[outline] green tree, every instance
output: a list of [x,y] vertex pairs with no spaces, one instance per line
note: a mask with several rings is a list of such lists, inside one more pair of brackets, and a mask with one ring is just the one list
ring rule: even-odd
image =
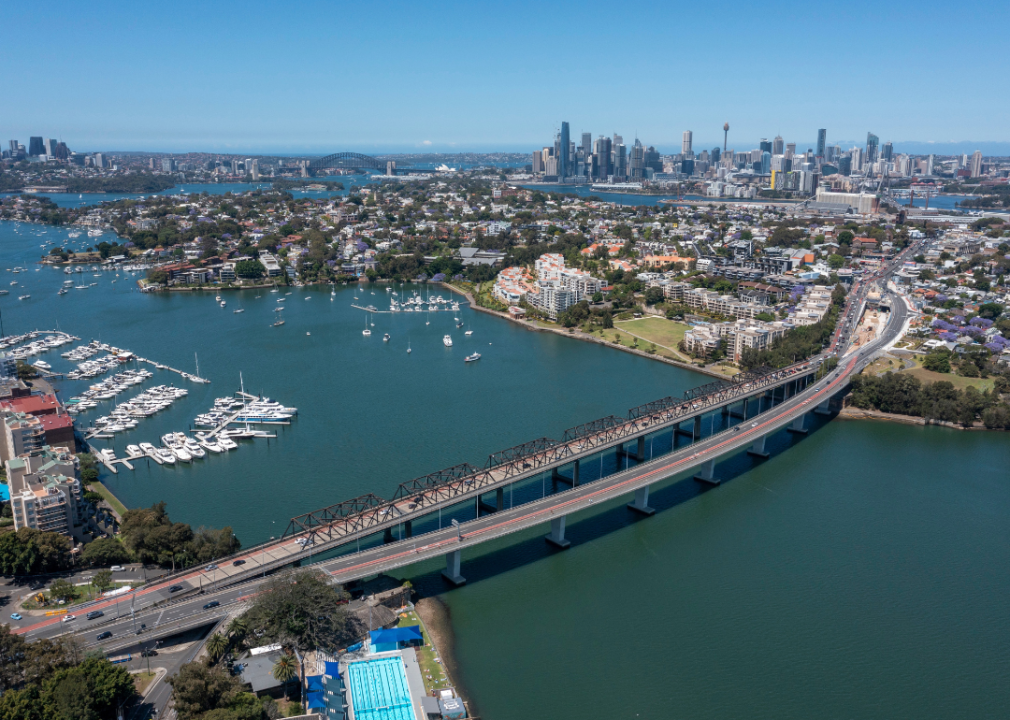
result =
[[221,668],[211,668],[201,662],[192,662],[182,666],[177,674],[167,680],[172,688],[172,696],[178,720],[199,720],[205,713],[221,708],[227,708],[242,692],[241,681]]
[[148,271],[146,279],[151,283],[161,285],[166,285],[169,280],[169,276],[167,272],[163,270],[152,269]]
[[103,570],[96,572],[92,579],[91,585],[101,593],[113,587],[112,573],[108,570]]
[[258,594],[247,614],[250,626],[258,628],[268,640],[305,652],[319,648],[338,647],[354,638],[343,604],[348,595],[329,583],[328,577],[316,571],[307,569],[276,577],[268,582]]
[[278,658],[272,669],[272,673],[275,679],[284,684],[286,698],[288,694],[288,686],[291,680],[295,679],[298,675],[298,665],[296,660],[292,654],[285,653]]
[[934,372],[943,373],[951,373],[950,352],[945,349],[931,351],[923,360],[923,368]]
[[68,602],[74,599],[77,594],[77,589],[73,584],[62,578],[60,578],[52,582],[49,589],[51,599],[55,601],[63,600]]
[[85,545],[80,558],[84,564],[94,567],[108,567],[115,564],[121,564],[130,561],[130,554],[119,540],[112,538],[99,538]]
[[845,259],[840,255],[836,254],[832,254],[827,257],[828,263],[831,268],[836,270],[840,268],[844,265]]
[[216,662],[224,653],[227,649],[229,644],[227,638],[220,633],[216,632],[207,639],[207,649],[212,659]]
[[235,273],[237,277],[247,279],[255,279],[263,277],[266,273],[265,267],[258,259],[247,259],[236,262],[235,269]]

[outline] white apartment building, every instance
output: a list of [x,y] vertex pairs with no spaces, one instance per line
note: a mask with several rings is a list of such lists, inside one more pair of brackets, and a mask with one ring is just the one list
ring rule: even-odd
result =
[[75,458],[66,447],[45,447],[36,452],[12,458],[5,463],[9,485],[15,530],[25,527],[72,536],[74,527],[82,525],[85,519],[80,481],[76,478],[77,467]]
[[720,342],[725,341],[727,357],[734,362],[739,362],[745,349],[763,350],[771,347],[775,340],[783,336],[793,325],[787,322],[766,322],[742,319],[733,322],[719,323],[694,327],[684,335],[685,351],[695,356],[708,357],[718,348]]
[[4,461],[26,454],[30,454],[41,450],[44,443],[44,429],[42,421],[37,417],[23,413],[12,413],[3,418],[3,446],[0,450],[0,455]]

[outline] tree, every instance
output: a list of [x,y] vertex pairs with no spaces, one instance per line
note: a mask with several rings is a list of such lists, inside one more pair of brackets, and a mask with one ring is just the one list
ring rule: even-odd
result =
[[50,584],[50,595],[51,599],[58,601],[62,600],[67,602],[74,599],[77,593],[75,586],[71,583],[63,578],[59,578]]
[[255,279],[263,277],[266,272],[265,266],[258,260],[254,259],[247,259],[236,262],[235,269],[235,273],[237,277],[248,279]]
[[81,555],[82,562],[93,567],[108,567],[115,564],[121,564],[130,561],[130,554],[119,540],[111,538],[99,538],[85,545]]
[[347,595],[330,583],[327,576],[316,571],[307,569],[276,577],[268,582],[257,596],[247,616],[250,626],[259,629],[268,640],[303,652],[320,648],[335,648],[354,637],[343,604]]
[[950,353],[946,348],[932,351],[923,359],[923,368],[934,372],[943,373],[951,373]]
[[828,256],[828,263],[831,268],[836,270],[840,268],[844,265],[845,259],[840,255],[836,254],[832,254]]
[[148,271],[146,278],[150,283],[160,285],[166,285],[170,279],[167,271],[153,269]]
[[16,373],[19,380],[28,380],[39,377],[39,374],[36,368],[23,360],[16,360]]
[[285,698],[288,694],[287,689],[291,680],[297,677],[298,673],[298,667],[297,662],[292,654],[287,653],[280,656],[273,666],[272,671],[274,678],[283,683],[285,690]]
[[108,570],[102,570],[94,574],[92,581],[92,585],[101,593],[113,587],[112,573]]
[[208,638],[207,645],[207,649],[212,659],[216,662],[224,653],[227,649],[229,644],[228,639],[220,633],[216,632]]
[[659,287],[649,287],[645,293],[645,300],[647,304],[654,305],[663,301],[664,297],[663,289]]
[[197,720],[209,711],[227,707],[242,691],[241,681],[221,668],[211,668],[200,662],[191,662],[182,666],[177,674],[167,680],[172,687],[172,695],[177,717],[181,720]]

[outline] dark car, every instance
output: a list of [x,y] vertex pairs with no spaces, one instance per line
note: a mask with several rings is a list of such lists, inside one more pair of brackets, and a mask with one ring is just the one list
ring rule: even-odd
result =
[[110,631],[105,631],[95,636],[98,641],[113,637],[113,633]]
[[239,566],[243,565],[247,562],[246,561],[242,559],[238,559],[233,562],[233,566]]
[[168,592],[170,593],[174,593],[182,590],[184,586],[180,585],[173,585],[168,588]]
[[135,634],[138,635],[142,633],[146,628],[146,624],[141,624],[136,630]]
[[86,614],[86,620],[92,620],[104,616],[104,612],[95,610],[97,611],[92,611]]
[[203,609],[211,609],[220,606],[220,602],[216,601],[211,601],[203,606]]
[[141,653],[141,657],[154,657],[159,653],[154,649],[144,649]]

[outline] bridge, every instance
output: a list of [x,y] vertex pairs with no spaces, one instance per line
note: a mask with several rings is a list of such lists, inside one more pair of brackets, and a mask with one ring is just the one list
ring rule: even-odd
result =
[[345,151],[332,154],[310,161],[308,168],[311,170],[330,169],[365,170],[374,170],[386,173],[392,169],[391,175],[403,172],[422,172],[414,168],[404,167],[398,168],[393,162],[392,167],[385,161],[363,154]]
[[[462,553],[475,545],[542,524],[549,531],[545,540],[562,549],[571,545],[565,533],[567,516],[626,495],[630,511],[651,516],[650,487],[692,471],[696,482],[718,486],[717,460],[742,451],[764,459],[766,438],[783,429],[805,434],[805,417],[812,411],[828,412],[830,400],[848,386],[849,378],[872,360],[875,353],[900,335],[908,311],[903,301],[895,299],[881,338],[847,356],[843,351],[863,309],[870,281],[852,289],[829,348],[819,358],[780,370],[746,373],[735,382],[719,381],[630,409],[624,417],[609,416],[565,430],[560,440],[541,438],[490,455],[482,468],[464,463],[402,483],[389,501],[369,494],[293,518],[282,538],[251,547],[206,567],[181,571],[135,591],[117,602],[105,599],[74,610],[78,616],[96,608],[107,612],[106,624],[86,623],[87,631],[109,629],[117,646],[131,640],[137,622],[147,625],[145,638],[164,637],[200,623],[216,622],[224,607],[251,597],[269,573],[294,564],[312,563],[343,584],[434,558],[446,558],[445,580],[462,585]],[[85,622],[63,623],[56,617],[16,630],[30,637],[53,637],[69,627],[79,632]],[[868,281],[884,279],[915,245]],[[456,524],[442,519],[449,513],[461,518]],[[841,360],[837,369],[826,360]],[[205,609],[212,600],[222,605]]]

